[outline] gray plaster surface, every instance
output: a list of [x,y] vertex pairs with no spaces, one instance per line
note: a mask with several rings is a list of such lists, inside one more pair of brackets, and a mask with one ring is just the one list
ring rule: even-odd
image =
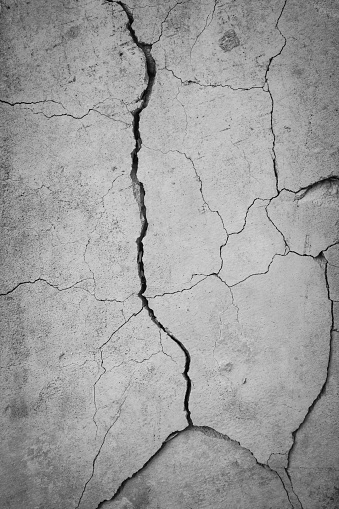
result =
[[339,503],[338,358],[339,303],[338,42],[339,5],[334,0],[180,0],[57,0],[52,2],[0,0],[0,166],[2,179],[0,241],[0,416],[1,426],[0,507],[6,509],[337,509]]

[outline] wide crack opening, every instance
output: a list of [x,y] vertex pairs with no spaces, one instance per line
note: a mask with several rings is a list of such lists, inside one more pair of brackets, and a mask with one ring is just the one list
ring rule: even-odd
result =
[[141,286],[138,296],[142,301],[143,307],[147,310],[150,317],[157,327],[167,334],[179,347],[183,352],[185,356],[185,366],[183,376],[186,382],[186,389],[184,401],[184,408],[186,415],[188,426],[193,426],[189,408],[189,401],[191,390],[191,381],[188,374],[190,367],[191,358],[189,353],[185,346],[157,319],[153,310],[144,294],[147,287],[147,282],[145,274],[143,260],[144,250],[143,241],[147,233],[148,227],[147,214],[145,202],[145,191],[143,183],[139,181],[137,174],[139,165],[139,159],[138,154],[141,149],[142,144],[142,140],[140,132],[140,120],[142,111],[148,106],[156,76],[156,63],[151,53],[152,45],[145,43],[139,41],[133,28],[134,17],[127,5],[122,2],[115,2],[120,5],[126,14],[128,19],[127,28],[131,35],[133,41],[141,50],[145,56],[146,68],[147,84],[140,98],[140,106],[132,112],[133,118],[133,132],[135,140],[135,147],[131,154],[132,160],[132,167],[130,175],[133,183],[133,189],[134,195],[139,206],[141,222],[141,229],[140,236],[136,239],[137,249],[137,260],[138,270]]

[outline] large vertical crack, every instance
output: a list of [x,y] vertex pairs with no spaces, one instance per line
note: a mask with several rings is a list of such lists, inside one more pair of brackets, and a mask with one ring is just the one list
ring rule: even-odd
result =
[[133,28],[134,17],[127,4],[117,0],[116,4],[120,5],[126,14],[128,19],[127,26],[133,41],[139,49],[143,52],[145,59],[147,84],[141,95],[139,106],[132,112],[133,118],[133,131],[135,142],[135,147],[131,154],[132,160],[132,167],[130,175],[133,185],[133,192],[139,207],[141,222],[141,227],[140,236],[136,239],[137,249],[137,259],[138,271],[141,287],[138,295],[142,302],[143,308],[146,309],[151,319],[157,327],[168,335],[179,347],[185,355],[185,365],[183,376],[186,382],[186,390],[184,400],[184,408],[186,415],[188,426],[192,426],[192,421],[189,408],[189,400],[191,389],[191,381],[189,375],[190,363],[191,361],[189,352],[182,342],[173,335],[157,318],[147,299],[144,295],[147,287],[147,282],[144,269],[143,257],[144,251],[143,241],[147,233],[148,227],[147,213],[145,202],[145,191],[143,183],[139,181],[138,177],[139,157],[138,155],[142,145],[142,140],[140,132],[140,120],[142,111],[148,106],[156,76],[156,66],[155,61],[151,53],[152,48],[152,44],[140,42]]
[[273,138],[272,149],[273,168],[276,182],[276,190],[279,194],[279,180],[277,160],[276,151],[275,149],[276,145],[276,137],[274,127],[274,122],[273,118],[274,114],[274,101],[272,93],[269,85],[268,74],[270,70],[271,65],[274,59],[280,55],[285,47],[287,42],[287,40],[279,28],[279,22],[284,12],[288,0],[285,0],[279,15],[276,22],[275,27],[283,38],[284,42],[279,52],[271,57],[269,60],[265,74],[265,81],[263,89],[268,92],[271,100],[270,125],[271,130]]

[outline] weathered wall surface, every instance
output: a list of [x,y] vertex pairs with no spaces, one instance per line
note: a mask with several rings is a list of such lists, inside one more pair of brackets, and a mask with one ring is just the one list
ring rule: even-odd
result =
[[0,506],[6,509],[225,509],[336,509],[339,505],[339,335],[339,157],[338,122],[339,6],[334,0],[130,0],[125,2],[92,0],[0,1],[1,60],[0,107],[2,203],[0,256],[1,260],[1,457]]

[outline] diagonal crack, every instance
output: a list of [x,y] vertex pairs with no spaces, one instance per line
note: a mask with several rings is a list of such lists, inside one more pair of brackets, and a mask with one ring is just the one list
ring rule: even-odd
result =
[[127,483],[132,479],[136,477],[158,456],[163,452],[168,443],[179,435],[186,432],[189,429],[203,434],[211,438],[222,440],[233,443],[244,451],[250,454],[258,466],[271,473],[279,479],[289,500],[292,508],[293,506],[290,500],[289,494],[281,478],[277,472],[268,465],[263,463],[260,463],[249,449],[241,445],[241,443],[233,439],[227,435],[223,434],[208,426],[197,426],[193,425],[183,430],[171,433],[152,457],[136,472],[131,476],[124,480],[114,495],[110,500],[104,500],[100,502],[96,509],[104,509],[105,507],[109,508],[110,502],[116,500],[122,492]]
[[116,415],[114,420],[105,433],[103,439],[99,448],[93,460],[92,465],[92,471],[90,476],[86,482],[84,486],[77,505],[75,509],[78,509],[80,505],[88,485],[92,479],[94,475],[96,462],[105,443],[108,434],[120,417],[122,410],[122,408],[127,398],[127,394],[126,394],[132,382],[132,378],[131,378],[129,383],[124,392],[123,396],[125,396],[122,402],[119,407]]
[[198,40],[205,30],[209,27],[213,20],[216,9],[217,4],[218,0],[214,0],[214,3],[213,8],[211,13],[209,13],[205,21],[205,25],[204,26],[197,36],[190,50],[190,58],[192,57],[192,53],[194,48],[198,41]]
[[131,478],[132,479],[138,476],[152,461],[156,457],[161,453],[166,446],[168,442],[172,440],[183,431],[176,431],[171,433],[165,440],[160,447],[146,462],[142,467],[128,478],[123,481],[111,499],[107,499],[100,502],[96,509],[100,509],[105,507],[106,503],[108,503],[116,499],[122,491],[125,486]]
[[155,40],[152,44],[152,46],[159,42],[163,35],[163,27],[171,13],[178,5],[182,5],[183,2],[178,1],[174,6],[170,8],[164,20],[162,22],[161,20],[160,30],[160,34],[157,40]]

